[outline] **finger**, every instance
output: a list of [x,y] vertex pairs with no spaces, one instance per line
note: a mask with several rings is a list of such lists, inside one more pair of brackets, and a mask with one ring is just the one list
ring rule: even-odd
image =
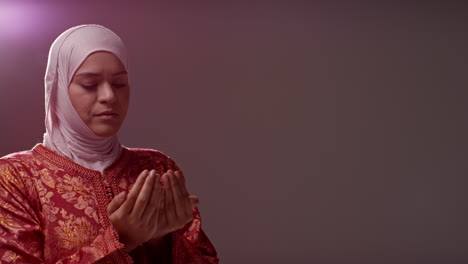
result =
[[166,218],[168,225],[171,225],[175,223],[177,219],[175,211],[175,207],[171,185],[170,178],[170,171],[169,171],[163,176],[165,176],[163,180],[164,184],[165,196],[165,206]]
[[176,217],[181,218],[185,216],[186,216],[186,198],[188,198],[188,194],[186,197],[184,194],[175,173],[171,171],[170,177],[169,179],[171,184],[170,184],[172,191],[173,195],[174,205]]
[[160,206],[161,204],[161,210],[160,208],[158,220],[161,227],[161,229],[163,229],[167,228],[168,223],[167,220],[165,204],[165,191],[166,190],[162,189],[161,201]]
[[162,195],[161,191],[161,187],[159,183],[160,175],[158,174],[157,173],[153,184],[153,188],[148,205],[145,210],[142,220],[147,222],[152,224],[155,220],[157,225],[158,218],[157,220],[157,217],[158,213],[161,206]]
[[162,187],[159,194],[159,196],[157,208],[158,209],[154,210],[151,221],[156,224],[156,229],[155,227],[154,233],[160,232],[165,230],[163,229],[167,227],[167,225],[166,217],[164,214],[162,218],[161,215],[163,213],[165,214],[163,197],[163,192]]
[[141,218],[150,200],[150,197],[153,190],[155,179],[155,174],[156,174],[154,170],[151,170],[145,181],[143,186],[139,194],[131,213],[132,214],[139,218]]
[[188,191],[187,191],[185,183],[182,178],[183,177],[181,172],[176,170],[175,175],[177,176],[175,180],[177,181],[179,188],[181,191],[181,195],[179,196],[181,200],[181,204],[183,211],[183,213],[185,217],[191,220],[193,215],[192,210],[192,205],[191,200],[190,200]]
[[198,206],[199,202],[199,198],[197,196],[191,195],[189,196],[191,203],[192,209]]
[[107,207],[108,215],[110,215],[120,208],[120,206],[124,203],[125,199],[125,195],[126,193],[127,192],[123,191],[113,198],[112,200]]
[[178,170],[178,172],[181,177],[182,183],[185,184],[186,178],[185,180],[185,176],[181,170]]
[[188,191],[187,190],[183,174],[181,171],[176,171],[174,174],[176,175],[177,183],[179,184],[183,194],[184,195],[188,197],[189,195]]
[[125,213],[130,213],[132,210],[134,206],[136,200],[148,174],[148,170],[145,170],[141,172],[132,188],[131,189],[128,195],[126,200],[122,206]]

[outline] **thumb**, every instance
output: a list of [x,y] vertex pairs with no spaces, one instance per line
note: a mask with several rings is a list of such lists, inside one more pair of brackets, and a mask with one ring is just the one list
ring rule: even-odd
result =
[[109,204],[107,208],[108,214],[109,215],[110,215],[120,208],[120,207],[123,203],[125,200],[126,196],[126,192],[124,191],[123,191],[113,198],[113,199]]
[[199,202],[199,198],[198,197],[194,195],[190,195],[189,197],[192,205],[192,209],[198,206]]

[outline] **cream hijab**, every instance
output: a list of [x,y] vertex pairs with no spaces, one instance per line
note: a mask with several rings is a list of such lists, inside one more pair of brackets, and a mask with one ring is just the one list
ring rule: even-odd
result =
[[128,64],[125,49],[122,41],[114,32],[100,25],[81,25],[69,29],[62,33],[53,43],[50,49],[45,79],[45,122],[46,130],[43,143],[46,147],[62,155],[87,168],[102,172],[119,158],[121,146],[117,136],[105,137],[98,136],[83,122],[74,108],[69,97],[68,88],[76,71],[88,56],[92,53],[99,51],[111,52],[119,58],[127,70]]

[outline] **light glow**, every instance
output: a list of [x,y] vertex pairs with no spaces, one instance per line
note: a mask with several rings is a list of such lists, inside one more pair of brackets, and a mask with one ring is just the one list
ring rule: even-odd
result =
[[40,26],[41,22],[37,20],[38,18],[37,14],[40,8],[36,5],[32,3],[22,3],[11,1],[4,1],[0,0],[0,41],[7,40],[24,39],[31,35],[35,35],[34,32]]

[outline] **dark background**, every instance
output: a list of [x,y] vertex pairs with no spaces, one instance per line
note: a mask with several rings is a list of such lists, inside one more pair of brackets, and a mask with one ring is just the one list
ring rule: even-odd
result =
[[139,1],[26,1],[0,0],[0,156],[16,151],[29,149],[41,141],[44,130],[44,92],[43,79],[50,45],[61,32],[75,25],[97,23],[109,27],[122,37],[129,51],[132,92],[129,114],[120,135],[123,145],[158,149],[171,156],[184,169],[191,192],[200,196],[204,229],[216,247],[223,263],[468,263],[467,161],[468,129],[466,114],[468,54],[468,8],[462,1],[400,1],[189,1],[183,2]]

